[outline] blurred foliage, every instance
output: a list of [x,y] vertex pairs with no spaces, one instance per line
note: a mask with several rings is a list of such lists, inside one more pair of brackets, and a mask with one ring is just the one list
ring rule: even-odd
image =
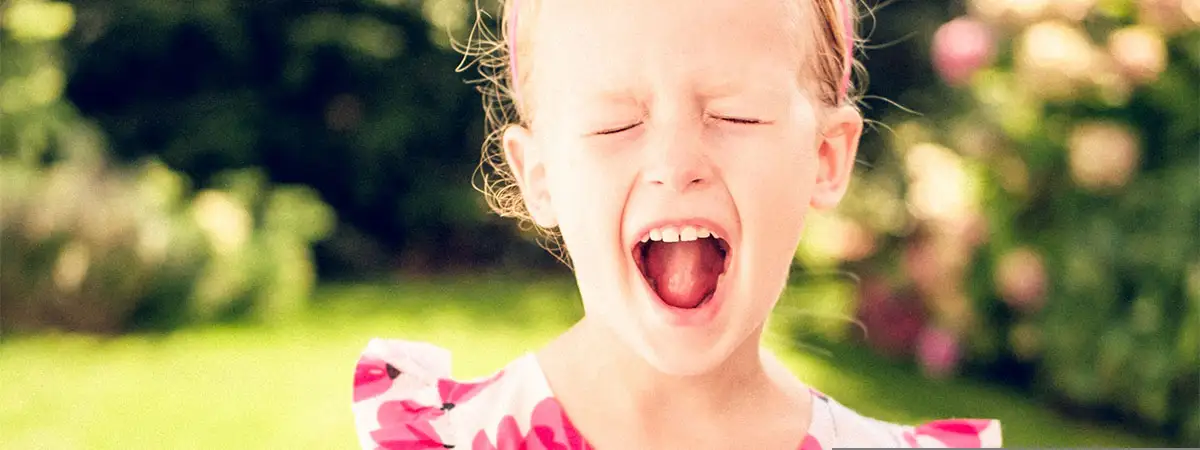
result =
[[927,60],[936,84],[912,90],[895,99],[921,114],[889,114],[889,152],[870,154],[839,213],[815,217],[797,257],[812,273],[840,269],[860,275],[858,317],[867,328],[866,343],[885,355],[913,359],[928,376],[944,379],[962,370],[1035,390],[1068,410],[1139,423],[1184,442],[1200,442],[1200,198],[1197,182],[1200,177],[1200,11],[1194,1],[1109,1],[1031,2],[978,0],[923,34],[916,60]]
[[473,190],[470,177],[478,158],[483,126],[478,95],[453,72],[461,57],[450,48],[450,34],[463,38],[473,16],[467,0],[408,1],[380,0],[155,2],[140,0],[78,2],[79,26],[66,42],[71,58],[66,92],[71,101],[108,133],[118,158],[127,162],[152,154],[205,187],[219,171],[259,166],[271,182],[300,183],[313,187],[338,213],[343,226],[317,248],[323,275],[360,277],[393,269],[432,271],[450,267],[495,264],[506,258],[540,255],[538,248],[519,244],[509,223],[487,215],[481,196]]
[[0,45],[5,60],[0,69],[0,108],[4,119],[0,124],[0,230],[5,240],[0,249],[0,325],[5,333],[49,327],[108,333],[137,328],[166,328],[191,320],[207,321],[252,315],[271,318],[295,313],[307,298],[316,280],[309,246],[329,233],[334,224],[333,212],[310,187],[270,186],[259,172],[251,168],[215,174],[211,187],[193,193],[187,176],[148,156],[126,166],[109,161],[104,133],[62,97],[66,80],[62,37],[77,24],[73,6],[58,2],[18,1],[5,8]]

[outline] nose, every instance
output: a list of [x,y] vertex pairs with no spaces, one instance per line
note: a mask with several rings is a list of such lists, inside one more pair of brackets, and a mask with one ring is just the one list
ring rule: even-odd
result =
[[681,129],[662,133],[661,137],[650,144],[648,161],[643,170],[643,177],[649,184],[678,192],[704,187],[713,177],[713,169],[697,133],[690,130]]

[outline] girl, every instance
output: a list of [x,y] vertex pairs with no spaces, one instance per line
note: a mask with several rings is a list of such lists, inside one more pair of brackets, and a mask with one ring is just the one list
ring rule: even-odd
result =
[[533,221],[541,230],[554,230],[572,262],[586,316],[544,348],[516,360],[491,377],[464,383],[450,379],[449,354],[427,343],[373,340],[355,370],[354,409],[362,447],[397,449],[829,449],[837,447],[999,446],[999,423],[988,420],[942,420],[911,428],[865,418],[801,383],[759,347],[764,323],[783,290],[808,208],[834,208],[847,188],[863,123],[848,93],[854,40],[852,0],[553,0],[506,0],[504,40],[475,48],[495,90],[485,98],[496,124],[483,158],[497,170],[484,189],[497,212]]

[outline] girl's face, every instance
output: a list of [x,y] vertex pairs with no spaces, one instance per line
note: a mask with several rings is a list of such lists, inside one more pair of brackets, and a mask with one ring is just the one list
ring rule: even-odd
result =
[[[532,107],[531,128],[511,127],[504,137],[505,150],[534,220],[544,226],[557,226],[572,260],[587,315],[661,371],[679,375],[701,373],[722,362],[749,337],[756,336],[783,289],[809,206],[832,207],[844,192],[862,123],[853,108],[829,108],[814,100],[803,74],[813,58],[810,33],[798,24],[815,23],[797,6],[778,0],[653,1],[629,0],[589,1],[561,0],[544,2],[534,21],[529,67],[534,71],[523,95]],[[702,238],[706,231],[720,238]]]

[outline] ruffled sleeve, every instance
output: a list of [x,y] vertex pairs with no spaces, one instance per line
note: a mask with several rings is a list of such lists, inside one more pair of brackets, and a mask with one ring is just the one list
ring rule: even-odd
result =
[[903,427],[901,438],[906,445],[915,448],[997,448],[1002,447],[1002,438],[1000,422],[996,420],[982,419],[947,419],[931,421],[914,427]]
[[817,402],[813,404],[825,407],[817,407],[810,432],[816,439],[820,449],[827,450],[831,448],[998,448],[1002,446],[1000,421],[981,419],[945,419],[928,421],[915,426],[892,423],[861,415],[823,394],[815,393]]
[[352,409],[360,442],[364,449],[393,448],[445,448],[444,435],[448,428],[444,418],[446,412],[438,398],[437,380],[450,378],[450,355],[448,351],[429,344],[394,340],[373,339],[366,347],[355,368]]
[[473,398],[502,375],[503,370],[490,377],[470,382],[459,382],[451,378],[451,354],[446,350],[427,343],[376,339],[369,342],[358,362],[355,371],[352,408],[360,443],[363,449],[392,449],[415,450],[452,448],[461,441],[456,421],[461,414],[457,407]]

